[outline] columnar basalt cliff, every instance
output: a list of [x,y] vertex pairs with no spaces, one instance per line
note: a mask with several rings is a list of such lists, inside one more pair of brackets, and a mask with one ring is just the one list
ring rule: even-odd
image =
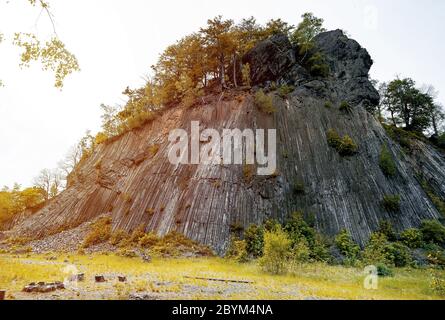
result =
[[[166,110],[157,120],[98,147],[93,154],[80,165],[69,188],[39,211],[17,223],[10,232],[14,234],[42,237],[75,227],[107,212],[112,216],[114,229],[133,230],[142,224],[147,231],[155,231],[161,234],[176,231],[184,233],[187,237],[213,247],[218,253],[223,253],[229,243],[232,225],[260,224],[270,217],[284,221],[293,211],[300,211],[314,218],[316,228],[327,235],[334,235],[342,229],[347,229],[359,243],[364,244],[371,233],[377,229],[380,221],[387,219],[399,230],[418,225],[425,219],[437,219],[442,217],[421,186],[421,178],[427,180],[438,196],[445,198],[445,156],[425,142],[415,142],[417,150],[410,155],[388,136],[382,126],[366,109],[379,102],[379,95],[369,81],[368,73],[373,61],[367,51],[355,41],[345,36],[341,30],[319,34],[315,40],[316,46],[324,55],[332,73],[326,78],[314,78],[300,65],[292,46],[286,36],[277,35],[259,44],[244,57],[243,61],[250,63],[253,85],[263,85],[272,94],[276,112],[270,115],[257,110],[251,91],[231,89],[221,94],[205,96],[194,108],[177,107]],[[238,128],[277,129],[277,173],[272,176],[254,176],[246,178],[243,165],[171,165],[167,157],[169,147],[168,136],[171,129],[182,128],[190,132],[191,121],[200,121],[201,129],[212,128],[217,130]],[[358,153],[349,157],[342,157],[327,143],[327,132],[334,128],[341,136],[348,135],[358,144]],[[379,165],[379,156],[383,145],[387,145],[397,167],[397,174],[391,178],[385,177]],[[387,194],[401,195],[400,212],[387,212],[380,203]],[[277,85],[291,84],[295,89],[284,98],[274,91],[272,81]],[[337,107],[345,100],[352,106],[350,112],[343,112]],[[295,193],[295,183],[304,186],[304,192]],[[326,108],[326,102],[332,104],[332,108]]]

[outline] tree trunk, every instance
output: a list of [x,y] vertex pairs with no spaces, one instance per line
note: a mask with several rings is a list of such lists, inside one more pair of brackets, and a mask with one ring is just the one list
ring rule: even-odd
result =
[[236,54],[233,54],[233,82],[236,89],[237,85],[237,82],[236,67],[237,58],[236,60]]
[[226,88],[225,79],[225,69],[224,60],[224,56],[222,53],[220,56],[220,81],[222,89],[224,89]]

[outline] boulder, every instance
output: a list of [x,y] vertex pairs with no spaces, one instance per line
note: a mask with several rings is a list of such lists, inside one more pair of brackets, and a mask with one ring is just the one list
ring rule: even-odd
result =
[[244,64],[248,63],[250,65],[251,75],[251,81],[253,85],[263,84],[267,81],[275,81],[294,65],[296,61],[295,51],[286,35],[282,34],[277,34],[259,43],[244,56],[242,60]]

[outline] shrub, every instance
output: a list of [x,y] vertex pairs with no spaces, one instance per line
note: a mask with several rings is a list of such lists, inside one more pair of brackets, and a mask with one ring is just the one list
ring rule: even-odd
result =
[[261,89],[255,93],[255,98],[254,96],[255,101],[255,105],[256,105],[258,109],[267,114],[272,114],[277,111],[273,105],[273,101],[271,97],[264,93],[265,92]]
[[375,264],[379,263],[386,264],[392,264],[392,258],[387,255],[386,248],[388,241],[385,235],[379,232],[374,232],[371,236],[368,243],[365,247],[362,253],[362,259],[365,264]]
[[280,86],[279,90],[279,94],[282,98],[286,98],[288,94],[289,94],[295,89],[291,86],[289,86],[285,84],[285,85]]
[[395,267],[405,267],[410,264],[412,260],[411,258],[411,254],[409,248],[403,244],[398,242],[394,243],[390,243],[385,246],[385,253],[389,261],[390,259],[392,263]]
[[109,240],[111,236],[111,224],[112,220],[108,217],[104,217],[99,219],[91,225],[91,229],[85,238],[82,246],[85,248],[105,242]]
[[424,241],[434,243],[440,245],[444,245],[445,243],[445,228],[439,221],[435,220],[427,220],[422,222],[420,229],[422,233]]
[[358,148],[357,144],[352,140],[352,138],[347,135],[345,135],[341,140],[340,145],[338,149],[339,154],[342,156],[351,156],[355,154],[357,152]]
[[432,275],[431,287],[434,293],[440,296],[445,296],[445,279],[438,273]]
[[392,223],[388,220],[382,220],[381,222],[380,220],[378,232],[383,234],[384,235],[385,235],[389,242],[390,241],[396,241],[397,239],[397,235],[395,231],[394,230]]
[[276,274],[282,274],[286,272],[287,264],[289,260],[289,254],[291,246],[291,242],[286,233],[279,227],[274,231],[270,232],[266,231],[264,235],[264,254],[260,261],[260,265],[262,266],[263,270],[269,273]]
[[348,263],[354,263],[356,260],[360,251],[360,247],[355,243],[348,231],[344,229],[335,237],[335,245],[346,258]]
[[339,149],[341,143],[341,139],[339,135],[334,129],[330,129],[327,133],[327,137],[328,145],[333,148],[337,150]]
[[152,233],[147,233],[149,234],[145,234],[141,237],[139,239],[138,243],[141,247],[146,248],[151,247],[157,244],[160,240],[160,239],[156,234]]
[[327,77],[329,74],[330,69],[328,64],[326,63],[324,55],[320,52],[315,52],[307,61],[307,66],[312,76]]
[[281,224],[275,219],[269,219],[264,222],[264,230],[267,231],[271,232],[277,230],[279,228],[281,228]]
[[385,277],[392,277],[394,276],[393,271],[384,264],[377,264],[377,270],[378,276]]
[[250,66],[247,62],[247,64],[243,64],[241,71],[242,75],[242,82],[244,86],[250,87],[251,85],[251,78],[250,74],[251,74]]
[[302,238],[298,243],[293,246],[292,253],[292,259],[296,262],[300,263],[304,263],[309,261],[311,257],[311,251],[308,243],[306,239]]
[[392,212],[398,212],[400,209],[400,205],[401,199],[399,195],[385,195],[382,202],[382,205],[387,211]]
[[264,229],[256,225],[250,225],[245,232],[244,236],[246,243],[246,247],[247,253],[255,258],[261,257],[263,255],[264,243]]
[[391,177],[395,176],[396,172],[396,166],[394,161],[387,147],[383,146],[381,150],[379,163],[380,167],[383,172],[387,177]]
[[311,247],[314,243],[316,233],[314,229],[309,226],[303,217],[303,213],[299,212],[294,212],[291,217],[284,226],[284,230],[287,234],[291,242],[291,245],[294,246],[298,244],[304,238]]
[[335,130],[331,129],[327,131],[327,137],[328,145],[333,148],[337,150],[338,153],[342,156],[351,156],[355,154],[357,152],[358,148],[357,144],[352,140],[352,138],[347,135],[346,135],[342,138],[341,139],[339,135]]
[[400,238],[402,242],[403,243],[410,248],[414,249],[422,247],[424,243],[423,241],[423,237],[422,233],[419,229],[413,228],[409,228],[411,229],[407,229],[401,233]]
[[113,246],[118,246],[130,237],[130,235],[126,232],[123,230],[119,230],[117,231],[112,233],[110,237],[110,244],[115,245]]
[[342,101],[340,104],[339,110],[343,112],[347,112],[348,113],[352,112],[352,108],[350,104],[346,101]]
[[305,186],[303,182],[302,181],[298,181],[294,183],[293,188],[293,192],[297,195],[304,195],[305,193]]
[[330,109],[333,107],[332,103],[330,101],[326,101],[324,105],[325,108]]
[[232,237],[229,248],[226,254],[226,258],[235,260],[236,261],[240,263],[248,262],[248,258],[247,247],[246,241],[238,239],[234,237]]

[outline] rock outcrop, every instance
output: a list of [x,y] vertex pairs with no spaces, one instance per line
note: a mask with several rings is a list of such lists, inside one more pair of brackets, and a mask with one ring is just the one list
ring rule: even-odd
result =
[[[381,125],[365,108],[376,103],[380,97],[367,78],[372,61],[366,50],[338,30],[320,34],[315,40],[318,48],[323,52],[332,74],[326,78],[314,78],[296,61],[295,52],[286,37],[278,35],[257,45],[243,60],[251,64],[253,83],[258,84],[270,81],[295,85],[295,89],[285,98],[271,91],[276,111],[273,115],[265,114],[256,108],[252,94],[245,91],[229,91],[218,97],[210,96],[204,98],[201,105],[191,109],[178,107],[167,110],[155,121],[98,147],[96,151],[78,167],[75,179],[70,187],[40,211],[17,224],[10,233],[42,237],[75,227],[100,215],[110,213],[113,218],[113,228],[131,231],[141,225],[148,231],[155,231],[161,234],[177,231],[222,253],[228,246],[232,226],[259,224],[269,218],[284,220],[294,211],[301,211],[314,218],[316,228],[331,236],[346,228],[360,244],[364,244],[383,219],[391,220],[398,231],[418,225],[424,219],[438,219],[440,214],[423,189],[418,178],[420,172],[431,183],[439,195],[445,198],[445,156],[430,146],[419,141],[414,156],[405,153],[399,145],[390,139]],[[171,165],[166,157],[169,151],[168,134],[172,129],[182,128],[190,132],[191,121],[200,121],[201,129],[213,128],[221,132],[223,128],[277,129],[278,173],[272,176],[245,178],[242,165]],[[357,154],[350,157],[342,157],[328,145],[326,132],[333,128],[341,135],[349,135],[359,146]],[[396,164],[397,174],[392,178],[386,177],[379,166],[379,154],[386,144]],[[401,196],[400,212],[387,212],[381,204],[383,197],[388,194]],[[353,107],[350,113],[341,112],[338,107],[345,99]],[[295,193],[295,183],[304,186],[304,192]],[[326,108],[326,102],[330,102],[333,108]]]

